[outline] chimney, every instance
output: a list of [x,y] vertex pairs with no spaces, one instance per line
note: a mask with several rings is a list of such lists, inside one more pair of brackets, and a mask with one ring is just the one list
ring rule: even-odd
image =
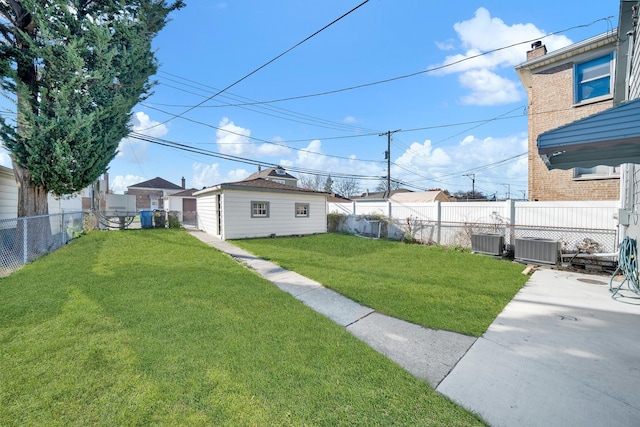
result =
[[547,52],[546,46],[541,43],[543,42],[539,41],[537,41],[531,44],[531,46],[532,50],[528,51],[527,54],[527,61],[529,61],[540,57],[545,55]]
[[261,172],[261,166],[262,165],[258,164],[258,173]]
[[106,187],[105,193],[109,193],[109,175],[106,171],[103,176],[104,176],[104,179]]
[[181,185],[184,190],[185,188],[185,179],[183,176],[181,179]]

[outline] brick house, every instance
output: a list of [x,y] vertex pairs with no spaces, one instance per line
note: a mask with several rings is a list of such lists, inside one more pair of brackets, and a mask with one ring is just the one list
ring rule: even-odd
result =
[[[591,71],[584,86],[602,94],[607,88],[612,93],[606,96],[612,98],[612,107],[582,118],[545,131],[536,136],[537,148],[530,145],[530,157],[538,157],[549,170],[574,168],[581,169],[587,168],[604,170],[608,167],[619,174],[619,198],[620,208],[617,215],[619,224],[619,237],[629,236],[636,240],[640,239],[640,127],[637,122],[640,117],[640,39],[639,24],[640,0],[620,0],[618,29],[610,35],[616,40],[616,49],[611,53],[612,71],[606,77],[603,67]],[[598,52],[600,58],[607,52],[604,48]],[[528,63],[536,60],[531,58]]]
[[174,184],[160,177],[157,177],[150,180],[135,184],[127,187],[127,194],[136,196],[136,210],[160,209],[161,210],[165,209],[164,202],[165,197],[178,192],[185,190],[185,180],[183,176],[182,181],[182,186]]
[[618,200],[620,196],[620,168],[616,166],[573,167],[568,170],[549,169],[543,157],[539,155],[537,143],[539,135],[545,132],[608,109],[614,105],[615,66],[618,35],[614,30],[549,53],[541,42],[533,43],[525,62],[516,67],[516,71],[528,95],[528,182],[529,200],[536,201],[607,200]]

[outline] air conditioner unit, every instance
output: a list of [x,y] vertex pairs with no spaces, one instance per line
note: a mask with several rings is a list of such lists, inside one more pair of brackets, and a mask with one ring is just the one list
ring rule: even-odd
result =
[[522,262],[534,264],[545,264],[556,265],[560,258],[561,247],[560,242],[556,240],[527,237],[516,238],[515,243],[515,260]]
[[496,256],[501,256],[503,251],[504,243],[504,237],[499,234],[471,234],[472,251],[474,252]]

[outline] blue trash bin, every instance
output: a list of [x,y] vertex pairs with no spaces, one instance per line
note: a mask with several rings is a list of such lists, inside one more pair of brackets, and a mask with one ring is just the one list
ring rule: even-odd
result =
[[153,228],[153,210],[141,210],[140,213],[140,217],[141,227],[144,228]]

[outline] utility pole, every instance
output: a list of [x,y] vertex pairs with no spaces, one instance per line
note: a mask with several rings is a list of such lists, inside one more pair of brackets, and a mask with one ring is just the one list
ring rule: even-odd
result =
[[[472,196],[475,197],[475,174],[465,174],[462,176],[466,176],[469,177],[472,181]],[[467,202],[468,200],[468,194],[467,196]]]
[[391,196],[391,184],[390,173],[391,159],[390,148],[391,136],[392,134],[400,131],[402,129],[396,129],[398,130],[384,132],[379,134],[381,136],[387,135],[387,151],[385,151],[385,158],[387,161],[387,199]]
[[507,187],[507,192],[506,199],[510,199],[510,184],[508,183],[506,184],[502,184],[502,185]]

